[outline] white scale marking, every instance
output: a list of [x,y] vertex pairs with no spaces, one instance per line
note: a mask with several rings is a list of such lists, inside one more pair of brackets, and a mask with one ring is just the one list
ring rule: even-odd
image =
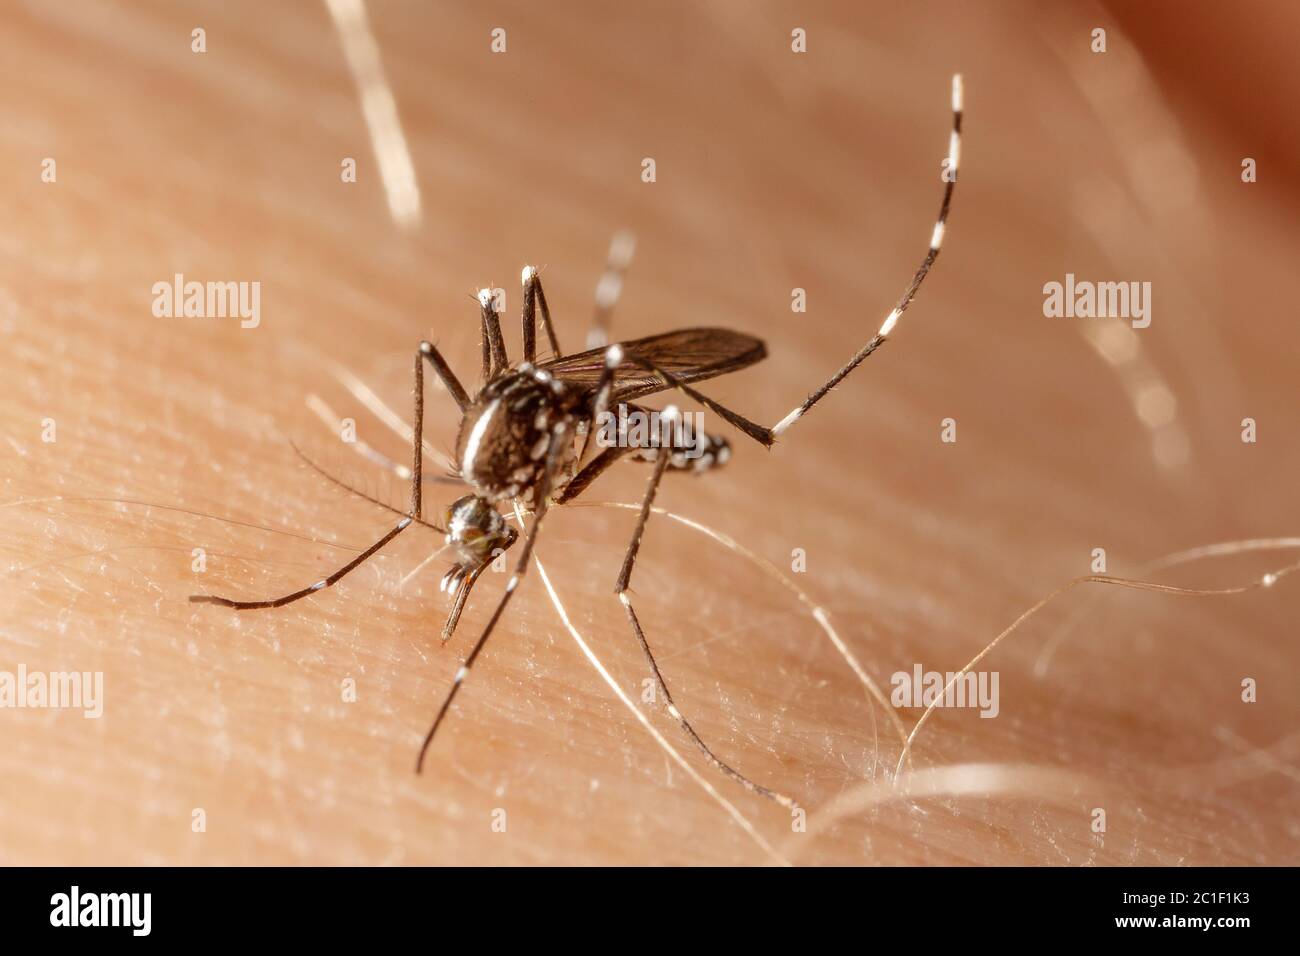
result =
[[930,245],[932,250],[939,250],[943,241],[945,226],[944,222],[937,222],[934,228]]
[[598,308],[612,309],[620,297],[623,281],[621,276],[615,272],[606,272],[599,280],[595,294],[595,302]]
[[771,429],[771,433],[775,436],[779,436],[799,419],[803,414],[802,406],[796,408]]
[[882,337],[888,336],[892,331],[896,325],[902,313],[897,309],[893,309],[880,328],[878,334]]
[[500,405],[501,399],[497,398],[492,401],[484,412],[475,423],[467,440],[462,462],[462,475],[471,482],[474,478],[473,463],[494,416]]

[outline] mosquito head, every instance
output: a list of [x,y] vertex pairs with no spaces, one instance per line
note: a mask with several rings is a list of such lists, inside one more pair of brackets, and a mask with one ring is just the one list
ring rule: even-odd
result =
[[478,495],[467,495],[453,502],[448,508],[446,516],[447,543],[457,554],[461,568],[471,569],[479,567],[493,559],[495,551],[507,549],[516,537],[514,532],[488,500]]

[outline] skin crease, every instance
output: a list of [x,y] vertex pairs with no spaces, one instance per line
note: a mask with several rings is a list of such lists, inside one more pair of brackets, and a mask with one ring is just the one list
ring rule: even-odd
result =
[[[406,462],[410,451],[339,382],[342,366],[409,422],[411,360],[420,337],[436,340],[469,389],[478,387],[478,287],[505,287],[507,347],[518,358],[518,269],[538,264],[563,345],[580,349],[610,235],[630,227],[639,241],[613,327],[624,338],[695,324],[730,326],[765,338],[770,359],[703,390],[763,423],[776,422],[871,336],[921,259],[939,201],[951,72],[963,72],[967,95],[961,174],[941,258],[893,338],[768,453],[732,432],[732,462],[706,477],[667,476],[657,504],[717,528],[795,577],[880,685],[899,669],[956,670],[1032,603],[1106,555],[1109,573],[1130,576],[1158,557],[1199,545],[1296,533],[1295,277],[1295,133],[1278,132],[1288,54],[1268,37],[1295,36],[1295,15],[1264,4],[1225,23],[1206,9],[1169,34],[1161,7],[821,5],[812,11],[734,3],[635,10],[571,4],[476,9],[387,3],[370,16],[421,188],[421,221],[405,230],[391,219],[353,82],[325,7],[82,3],[6,10],[0,162],[9,189],[0,266],[0,489],[0,669],[103,671],[104,717],[52,710],[0,710],[0,863],[770,863],[776,861],[661,749],[586,662],[531,571],[460,695],[419,778],[411,770],[427,724],[505,583],[486,572],[451,645],[440,647],[442,559],[405,578],[443,542],[416,527],[332,590],[272,612],[187,604],[196,591],[263,599],[319,580],[382,535],[398,517],[345,494],[303,465],[290,444],[403,509],[407,491],[325,427],[305,403],[314,394],[380,452]],[[633,579],[634,598],[676,702],[723,758],[807,809],[808,832],[792,832],[791,814],[714,774],[660,706],[644,706],[651,723],[784,860],[802,864],[1295,864],[1300,577],[1234,597],[1179,597],[1086,586],[1054,601],[981,664],[1000,673],[1000,716],[937,710],[914,745],[915,799],[891,795],[897,736],[804,608],[753,564],[677,524],[652,520]],[[574,507],[549,517],[537,550],[577,629],[634,702],[649,674],[612,591],[634,515]],[[1152,282],[1152,326],[1099,347],[1089,335],[1124,322],[1043,317],[1043,283],[1079,279]],[[261,323],[151,315],[152,285],[179,272],[194,280],[261,281]],[[1162,582],[1202,588],[1243,584],[1300,558],[1295,550],[1238,554],[1153,573]],[[429,373],[425,431],[434,449],[454,447],[455,408]],[[650,469],[629,463],[599,480],[588,499],[639,502]],[[428,484],[425,511],[433,519],[461,489]],[[807,29],[808,54],[789,52],[793,26]],[[1243,156],[1258,159],[1259,182],[1240,182]],[[1095,26],[1108,27],[1108,52],[1088,51]],[[208,53],[189,52],[193,26],[206,28]],[[489,53],[494,26],[507,28],[507,53]],[[340,182],[342,158],[357,159],[358,183]],[[1033,665],[1068,624],[1044,674]],[[57,160],[57,183],[40,182],[43,158]],[[790,312],[793,288],[807,290],[807,313]],[[940,442],[942,419],[956,419],[957,443]],[[1257,420],[1258,442],[1240,441],[1244,417]],[[1240,700],[1245,677],[1258,680],[1258,702]],[[644,157],[656,159],[656,183],[639,180]]]

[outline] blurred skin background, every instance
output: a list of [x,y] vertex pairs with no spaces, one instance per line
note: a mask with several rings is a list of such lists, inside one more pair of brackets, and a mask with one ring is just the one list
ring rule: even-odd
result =
[[[440,732],[424,777],[411,772],[421,735],[504,583],[486,574],[452,644],[440,647],[442,560],[415,571],[442,540],[416,529],[330,591],[280,610],[243,613],[185,602],[194,591],[269,598],[315,582],[382,535],[395,516],[334,486],[306,466],[290,445],[400,510],[407,490],[321,420],[351,418],[364,445],[404,463],[410,448],[371,409],[381,403],[409,423],[412,355],[421,337],[434,339],[470,388],[478,385],[478,287],[505,287],[507,345],[516,357],[519,267],[539,265],[564,347],[581,348],[611,235],[631,229],[638,245],[613,322],[617,338],[716,324],[763,336],[771,358],[704,390],[761,422],[774,423],[872,336],[923,256],[940,195],[952,72],[966,77],[962,168],[941,259],[893,338],[768,453],[736,435],[731,464],[702,478],[668,475],[656,503],[719,531],[786,573],[829,617],[863,672],[886,690],[896,670],[957,670],[1043,595],[1089,570],[1102,547],[1110,573],[1198,589],[1240,586],[1296,561],[1296,353],[1296,9],[1282,3],[822,4],[372,3],[347,41],[350,3],[90,3],[2,5],[0,161],[7,197],[0,261],[0,489],[0,670],[103,671],[105,711],[0,710],[0,861],[7,863],[815,863],[1278,864],[1298,861],[1300,577],[1234,596],[1174,596],[1086,584],[1054,599],[980,663],[1000,675],[1000,715],[938,709],[913,742],[912,775],[895,788],[896,727],[797,597],[742,555],[663,517],[651,521],[634,581],[638,609],[676,702],[724,760],[799,799],[807,824],[713,773],[661,707],[640,703],[647,668],[612,591],[634,514],[584,507],[552,513],[537,550],[575,629],[697,780],[627,710],[571,639],[536,573],[530,574]],[[1044,283],[1084,280],[1151,282],[1151,325],[1043,316]],[[187,279],[261,282],[261,322],[153,316],[153,284]],[[649,469],[625,464],[591,488],[591,501],[639,502]],[[453,448],[455,408],[431,380],[424,428],[434,448]],[[460,489],[429,484],[424,509],[432,519]],[[792,29],[806,30],[807,53],[791,52]],[[806,290],[807,313],[791,312],[792,289]],[[1218,553],[1161,558],[1232,541]]]

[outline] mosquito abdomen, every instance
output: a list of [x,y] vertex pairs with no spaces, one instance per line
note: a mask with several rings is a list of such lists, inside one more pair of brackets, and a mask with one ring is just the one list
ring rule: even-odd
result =
[[671,456],[667,466],[669,470],[703,473],[726,464],[731,456],[731,444],[725,437],[694,430],[687,420],[682,420],[683,447],[654,447],[639,449],[628,456],[638,461],[656,462],[660,453],[669,452]]

